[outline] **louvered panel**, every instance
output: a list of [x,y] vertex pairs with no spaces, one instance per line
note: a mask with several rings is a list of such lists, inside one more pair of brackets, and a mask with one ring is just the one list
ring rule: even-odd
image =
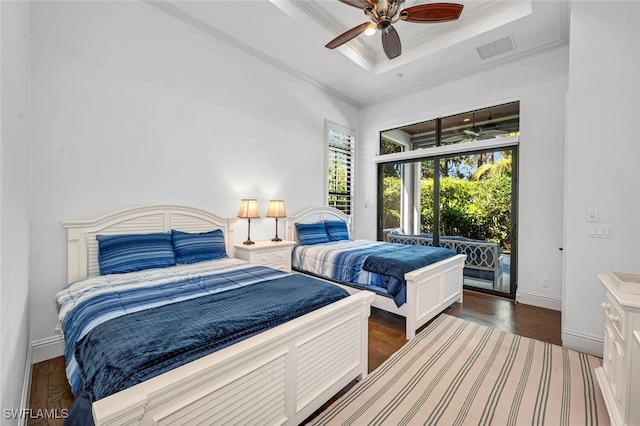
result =
[[317,395],[327,389],[348,371],[358,365],[360,361],[359,347],[360,343],[358,318],[353,318],[322,334],[298,347],[297,386],[297,410],[301,410]]
[[216,229],[220,229],[220,225],[211,222],[197,217],[184,215],[173,213],[171,216],[171,229],[179,230],[185,232],[205,232],[210,231]]
[[109,226],[107,230],[87,233],[88,263],[88,275],[91,276],[99,275],[98,254],[98,243],[95,235],[137,234],[141,234],[159,232],[165,232],[164,215],[161,213],[156,213],[137,218],[121,223]]
[[[299,384],[303,389],[309,386],[315,386],[317,376],[326,374],[327,368],[335,368],[328,359],[324,362],[318,362],[318,351],[323,349],[314,346],[317,345],[310,345],[305,354],[299,354],[299,362],[305,369],[305,374],[299,378]],[[359,353],[354,345],[353,335],[350,333],[342,333],[330,342],[340,353],[335,356],[345,361],[349,360],[353,360],[357,363],[359,359]],[[318,342],[318,344],[324,345],[324,341]],[[349,365],[347,369],[351,369],[352,365]]]
[[317,222],[323,220],[323,214],[321,213],[315,213],[305,217],[302,221],[301,219],[300,223],[312,223]]
[[440,283],[441,277],[439,274],[428,279],[423,285],[419,286],[417,294],[417,312],[420,313],[426,312],[432,308],[438,306],[441,300],[441,287]]
[[218,424],[231,425],[274,425],[283,424],[286,420],[285,385],[286,356],[283,355],[248,372],[243,376],[219,387],[195,399],[182,404],[156,418],[155,424],[159,426],[172,425]]
[[458,293],[460,289],[459,280],[459,269],[451,269],[443,272],[444,288],[444,297],[445,299]]

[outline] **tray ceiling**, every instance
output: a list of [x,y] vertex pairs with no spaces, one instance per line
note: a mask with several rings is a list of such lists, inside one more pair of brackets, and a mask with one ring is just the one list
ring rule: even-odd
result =
[[[387,97],[405,93],[477,71],[486,67],[567,42],[567,3],[563,1],[496,0],[488,1],[455,1],[465,6],[459,21],[433,24],[422,24],[399,21],[394,25],[402,40],[402,55],[392,60],[387,59],[382,50],[379,33],[371,37],[363,35],[334,50],[325,49],[324,45],[339,34],[369,20],[362,11],[335,0],[271,0],[195,1],[182,0],[169,2],[149,2],[154,6],[195,27],[242,50],[312,83],[322,87],[352,104],[362,106],[380,101]],[[426,3],[420,0],[407,0],[405,7]]]

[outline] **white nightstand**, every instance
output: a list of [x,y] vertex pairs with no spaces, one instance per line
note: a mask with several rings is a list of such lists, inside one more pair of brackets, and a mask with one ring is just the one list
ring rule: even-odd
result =
[[251,263],[260,264],[274,268],[287,271],[291,271],[291,257],[292,249],[295,244],[293,241],[283,241],[278,242],[268,241],[259,241],[252,245],[234,244],[236,258],[242,259]]

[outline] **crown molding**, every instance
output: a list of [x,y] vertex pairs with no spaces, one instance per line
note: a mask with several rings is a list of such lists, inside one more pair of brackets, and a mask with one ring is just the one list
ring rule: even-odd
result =
[[[350,29],[350,28],[340,24],[338,19],[328,13],[315,2],[300,0],[291,0],[291,4],[310,17],[332,34],[336,36]],[[359,38],[355,38],[347,43],[347,44],[373,66],[378,59],[375,50],[373,49]]]

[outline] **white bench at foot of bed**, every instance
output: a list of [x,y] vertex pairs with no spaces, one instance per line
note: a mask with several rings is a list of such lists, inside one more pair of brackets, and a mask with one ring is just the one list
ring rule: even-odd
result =
[[353,380],[366,377],[368,350],[368,318],[373,294],[369,292],[358,293],[282,325],[187,364],[93,403],[93,413],[96,425],[145,425],[204,424],[229,424],[296,425],[302,422]]

